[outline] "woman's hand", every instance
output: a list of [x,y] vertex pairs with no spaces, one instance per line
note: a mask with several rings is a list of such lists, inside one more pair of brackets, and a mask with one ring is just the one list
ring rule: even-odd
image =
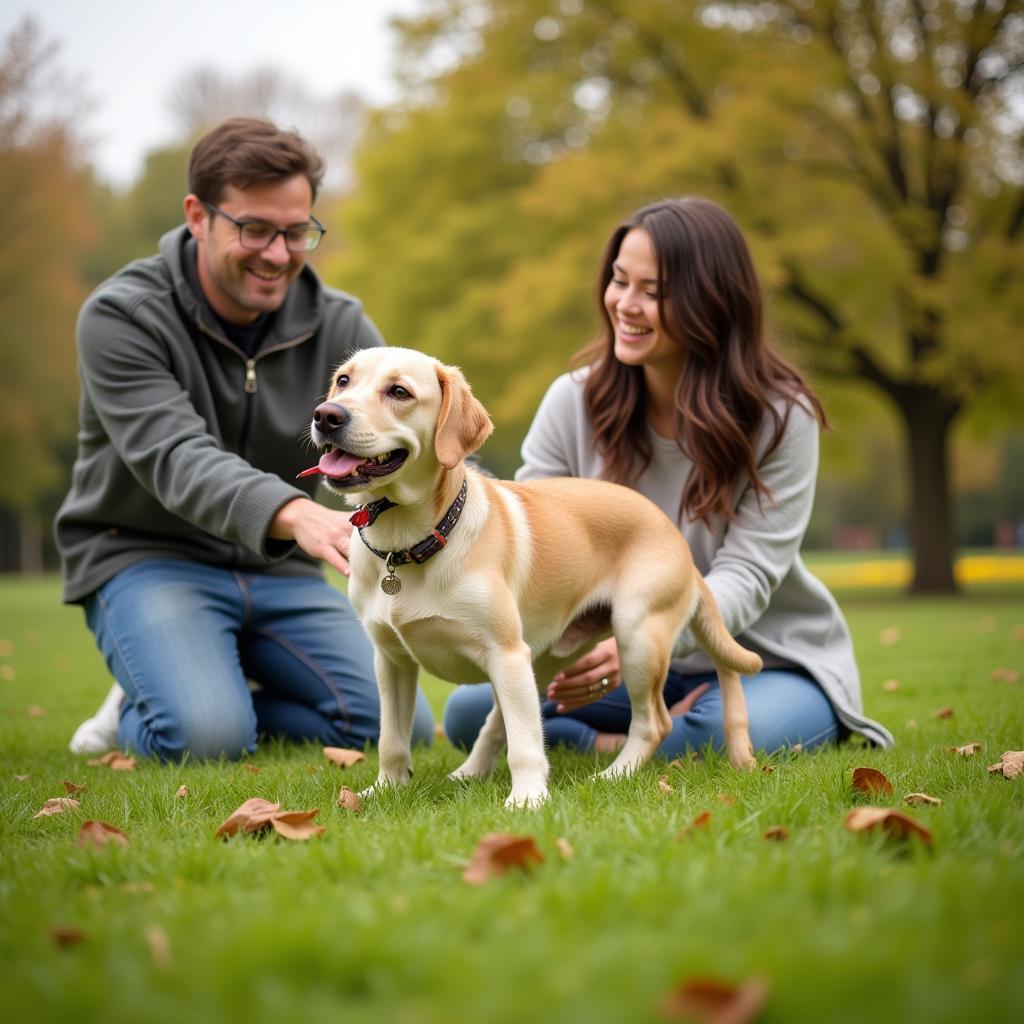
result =
[[620,665],[615,638],[608,638],[598,644],[576,662],[559,672],[546,690],[547,699],[555,701],[557,713],[562,713],[582,707],[598,699],[621,684]]

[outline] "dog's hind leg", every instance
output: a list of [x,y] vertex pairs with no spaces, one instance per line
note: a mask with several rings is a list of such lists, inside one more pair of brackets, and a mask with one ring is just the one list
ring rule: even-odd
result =
[[615,622],[622,678],[630,698],[631,718],[626,742],[611,765],[599,774],[605,778],[630,774],[648,761],[671,730],[671,718],[664,702],[663,691],[668,667],[673,626],[679,615],[650,613],[640,619],[626,623]]

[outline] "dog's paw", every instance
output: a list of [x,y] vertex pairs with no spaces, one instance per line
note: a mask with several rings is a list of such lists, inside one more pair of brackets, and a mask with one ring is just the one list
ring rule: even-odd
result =
[[547,787],[539,790],[535,789],[525,790],[513,790],[505,800],[505,807],[509,809],[531,810],[539,808],[547,801],[548,795]]
[[757,767],[757,761],[753,754],[752,749],[748,747],[744,750],[740,750],[735,752],[730,752],[729,756],[732,767],[738,771],[754,771]]

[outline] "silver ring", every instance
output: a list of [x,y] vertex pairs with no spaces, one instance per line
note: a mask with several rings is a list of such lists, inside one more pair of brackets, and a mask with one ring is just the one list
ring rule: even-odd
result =
[[600,688],[603,693],[609,686],[609,681],[608,677],[602,677],[600,681]]

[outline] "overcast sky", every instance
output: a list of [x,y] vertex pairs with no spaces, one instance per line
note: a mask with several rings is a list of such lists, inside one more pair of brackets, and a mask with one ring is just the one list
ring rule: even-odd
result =
[[115,184],[127,184],[136,176],[146,151],[173,138],[174,122],[167,99],[178,79],[200,66],[213,68],[228,76],[237,76],[273,65],[302,83],[313,96],[326,97],[354,89],[375,104],[393,97],[391,15],[414,13],[424,6],[420,0],[127,0],[0,0],[0,38],[4,38],[29,14],[41,25],[46,40],[60,43],[56,66],[77,80],[95,103],[85,132],[96,141],[92,153],[99,172]]

